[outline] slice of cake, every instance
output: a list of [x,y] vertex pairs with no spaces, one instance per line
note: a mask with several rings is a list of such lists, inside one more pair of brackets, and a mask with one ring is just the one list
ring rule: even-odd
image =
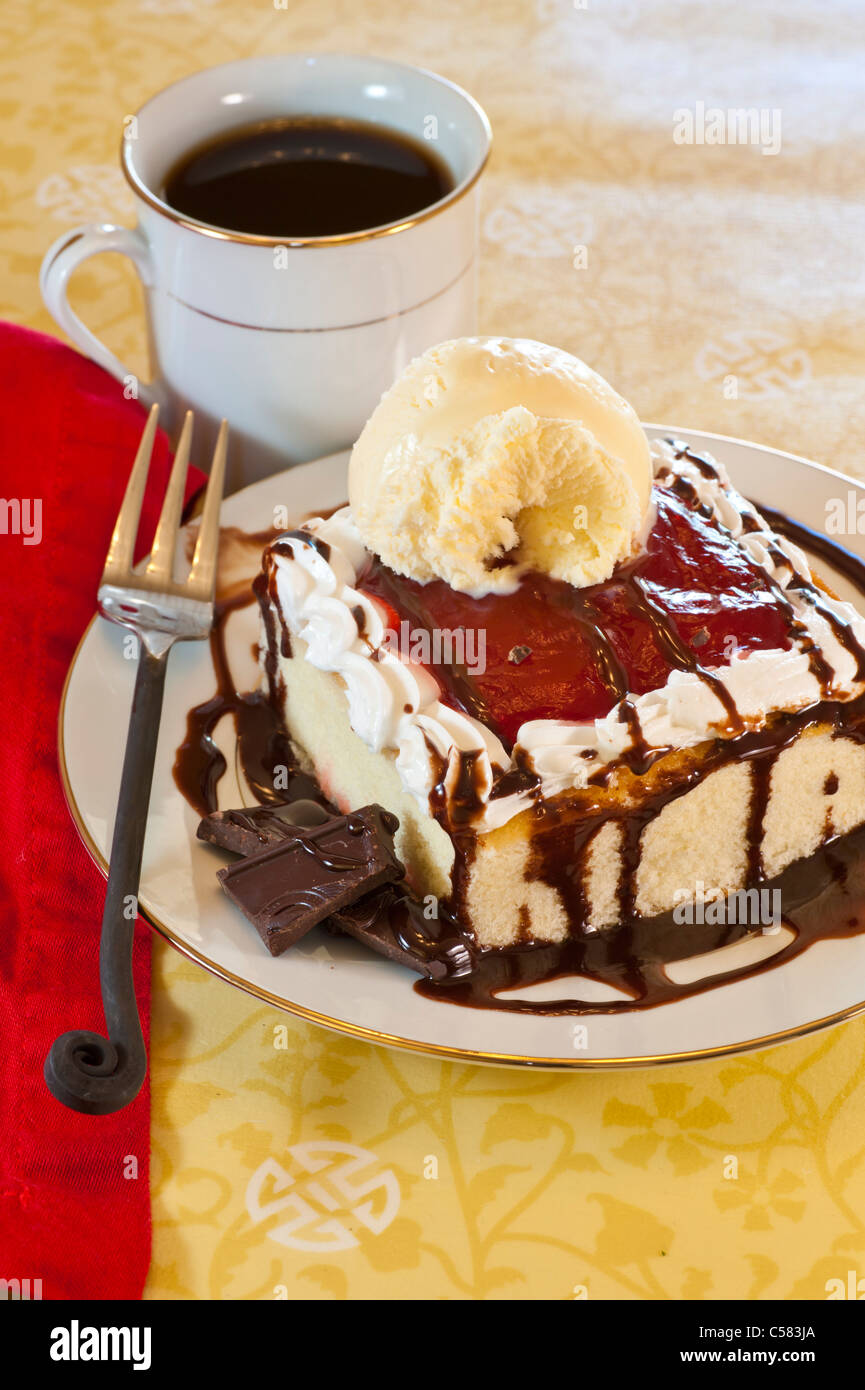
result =
[[[865,821],[865,619],[815,577],[802,550],[776,532],[731,485],[722,464],[674,439],[650,448],[631,408],[582,363],[562,352],[523,340],[473,339],[444,344],[415,361],[379,405],[354,449],[349,478],[350,506],[278,538],[263,554],[262,663],[270,695],[329,799],[345,811],[376,802],[399,817],[395,846],[415,894],[445,904],[482,948],[497,949],[582,938],[683,908],[683,934],[689,909],[739,890],[760,889],[792,865]],[[754,915],[721,939],[766,926],[757,894]],[[708,948],[698,932],[666,957]]]

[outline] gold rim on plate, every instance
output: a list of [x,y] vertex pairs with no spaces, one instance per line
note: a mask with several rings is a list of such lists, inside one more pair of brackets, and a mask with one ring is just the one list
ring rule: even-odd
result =
[[[554,1057],[528,1057],[521,1055],[459,1048],[388,1034],[321,1013],[275,995],[229,971],[188,944],[139,900],[139,914],[178,952],[213,975],[265,1003],[314,1024],[366,1042],[447,1060],[459,1060],[471,1063],[533,1068],[543,1070],[618,1070],[710,1060],[770,1048],[849,1021],[865,1013],[865,1001],[799,1026],[744,1041],[691,1051],[632,1057],[589,1059]],[[81,651],[99,615],[94,614],[77,644],[63,685],[58,718],[58,764],[65,800],[79,835],[96,866],[107,877],[108,863],[87,828],[72,788],[65,757],[64,721],[68,692]],[[746,445],[777,457],[785,457],[832,475],[861,490],[864,486],[851,477],[803,457],[732,437],[677,427],[643,426],[682,436],[699,434],[701,438]]]

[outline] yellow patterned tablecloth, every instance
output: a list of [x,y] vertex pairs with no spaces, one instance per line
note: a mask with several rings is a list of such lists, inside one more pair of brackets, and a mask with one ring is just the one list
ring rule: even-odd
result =
[[[36,288],[41,253],[61,230],[90,217],[130,221],[131,205],[115,161],[120,121],[157,88],[205,64],[299,48],[366,50],[434,67],[469,87],[490,113],[496,141],[484,202],[481,328],[548,339],[586,357],[650,419],[730,433],[809,455],[864,477],[865,421],[865,103],[865,13],[857,0],[721,5],[684,0],[446,0],[416,8],[390,0],[7,0],[0,11],[0,315],[52,332]],[[195,969],[157,940],[152,1050],[154,1254],[147,1295],[154,1298],[825,1298],[827,1281],[865,1275],[865,1021],[744,1059],[625,1074],[533,1074],[446,1064],[359,1044],[294,1022]],[[74,302],[132,367],[144,367],[138,291],[127,268],[105,261],[77,277]],[[676,143],[674,111],[754,106],[781,119],[781,147]],[[356,1179],[346,1170],[345,1146],[358,1148]],[[355,1186],[372,1180],[372,1216]]]

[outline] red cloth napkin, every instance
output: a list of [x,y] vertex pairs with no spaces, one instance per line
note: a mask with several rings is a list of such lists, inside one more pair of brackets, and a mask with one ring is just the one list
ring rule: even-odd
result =
[[[98,985],[98,944],[105,883],[79,840],[66,806],[58,773],[56,732],[61,691],[77,643],[94,611],[98,579],[145,415],[101,369],[51,338],[0,323],[0,762],[0,1279],[41,1280],[42,1298],[140,1299],[150,1259],[149,1143],[149,1088],[116,1116],[88,1117],[69,1111],[49,1094],[43,1078],[43,1061],[56,1035],[71,1028],[105,1030]],[[149,545],[171,461],[166,440],[159,436],[139,536]],[[42,500],[42,535],[38,545],[8,531],[8,501]],[[147,1037],[150,999],[150,935],[138,920],[133,974]],[[190,478],[189,491],[201,484],[200,473]]]

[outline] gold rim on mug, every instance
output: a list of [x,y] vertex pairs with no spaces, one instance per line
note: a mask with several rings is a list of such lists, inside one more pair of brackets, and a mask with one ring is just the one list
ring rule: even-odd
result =
[[[547,1070],[621,1070],[711,1060],[770,1048],[851,1020],[865,1013],[865,1001],[798,1027],[748,1040],[695,1051],[622,1058],[587,1059],[554,1057],[527,1057],[522,1055],[465,1049],[430,1043],[381,1032],[312,1010],[278,996],[234,974],[192,947],[139,901],[139,913],[155,931],[182,955],[221,980],[241,990],[260,1001],[303,1020],[359,1040],[440,1059]],[[108,863],[88,830],[72,789],[65,758],[64,717],[71,679],[84,644],[98,618],[95,613],[78,642],[64,682],[58,717],[58,761],[62,787],[69,811],[83,844],[101,873],[107,878]]]
[[[124,133],[121,138],[121,152],[120,159],[122,171],[133,192],[156,211],[175,223],[195,232],[220,240],[271,247],[284,246],[288,248],[321,247],[365,241],[406,231],[436,215],[463,198],[477,183],[489,159],[492,143],[492,131],[489,120],[483,108],[467,91],[456,83],[428,69],[373,57],[374,62],[419,73],[460,96],[473,110],[480,122],[485,138],[483,152],[473,172],[441,199],[409,218],[356,232],[317,237],[273,236],[233,231],[189,217],[180,213],[151,190],[141,179],[132,165],[130,149],[134,142]],[[163,88],[140,107],[134,116],[137,121],[156,98],[197,74],[189,74]],[[310,57],[351,57],[360,56],[337,53],[306,54]]]

